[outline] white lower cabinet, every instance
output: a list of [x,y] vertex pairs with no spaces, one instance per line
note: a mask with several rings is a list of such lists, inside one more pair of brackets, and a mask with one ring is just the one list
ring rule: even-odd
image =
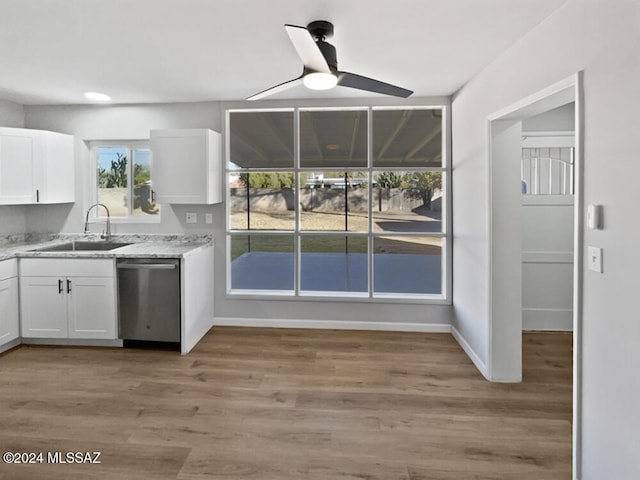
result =
[[13,259],[0,262],[0,352],[2,345],[12,341],[19,337],[19,310],[18,289],[17,266],[16,260]]
[[27,338],[117,339],[117,316],[115,286],[115,267],[112,259],[22,259],[20,269],[20,298],[22,337]]

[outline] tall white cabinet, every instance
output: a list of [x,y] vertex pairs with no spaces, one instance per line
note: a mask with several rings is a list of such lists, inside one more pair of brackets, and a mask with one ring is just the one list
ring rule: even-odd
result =
[[48,131],[12,128],[0,128],[0,205],[71,203],[75,201],[75,177],[73,136]]
[[113,339],[117,338],[117,312],[115,288],[115,267],[113,259],[44,259],[21,259],[20,270],[20,298],[22,337],[29,338]]
[[19,337],[19,311],[17,262],[14,258],[8,260],[0,261],[0,352],[4,350],[3,347]]
[[156,195],[156,201],[161,204],[215,204],[223,201],[221,147],[221,137],[219,133],[208,129],[174,129],[170,130],[150,130],[150,144],[152,153],[153,171],[153,189]]

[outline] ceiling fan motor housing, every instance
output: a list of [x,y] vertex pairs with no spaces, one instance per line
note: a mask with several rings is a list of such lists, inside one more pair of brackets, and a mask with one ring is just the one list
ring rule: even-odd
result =
[[[321,21],[313,21],[307,25],[307,29],[312,36],[325,59],[330,69],[333,71],[337,71],[337,56],[335,47],[329,43],[326,42],[325,39],[331,37],[334,31],[334,27],[331,22],[319,20]],[[311,69],[305,68],[303,73],[311,73]]]
[[307,25],[307,29],[314,38],[321,39],[330,38],[333,34],[334,30],[334,26],[331,22],[319,20],[320,21],[313,21]]

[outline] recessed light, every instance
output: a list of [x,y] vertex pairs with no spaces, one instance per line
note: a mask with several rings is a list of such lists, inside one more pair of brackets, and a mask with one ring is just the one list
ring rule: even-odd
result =
[[96,92],[85,92],[84,94],[87,99],[94,101],[103,102],[107,102],[111,100],[111,96],[102,93]]

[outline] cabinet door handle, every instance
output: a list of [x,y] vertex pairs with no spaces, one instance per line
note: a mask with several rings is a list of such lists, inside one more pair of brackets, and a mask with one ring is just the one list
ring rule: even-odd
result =
[[36,192],[36,202],[39,203],[40,201],[39,189],[37,189]]
[[59,294],[62,294],[63,292],[63,280],[59,279],[58,282],[58,286]]
[[71,285],[72,284],[71,280],[67,279],[67,293],[70,294],[72,290]]
[[156,192],[155,190],[151,190],[151,203],[155,203],[156,199]]

